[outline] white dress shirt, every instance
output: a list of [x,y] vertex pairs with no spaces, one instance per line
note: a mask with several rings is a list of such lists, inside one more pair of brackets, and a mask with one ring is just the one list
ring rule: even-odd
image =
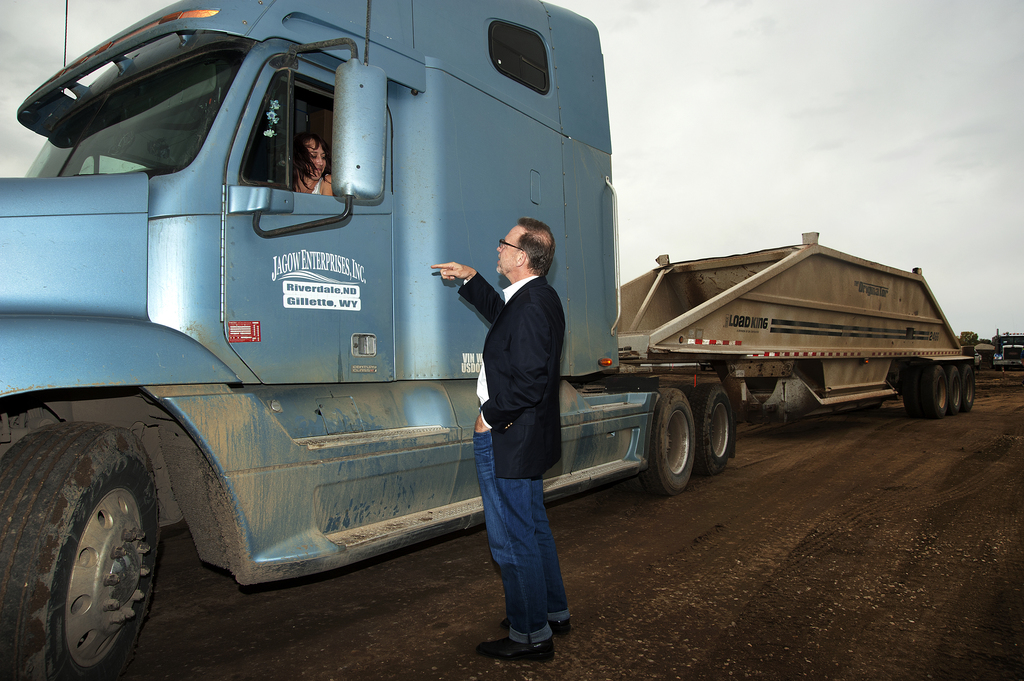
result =
[[[487,386],[485,368],[481,360],[481,370],[478,378],[477,387],[477,394],[481,407],[489,398]],[[508,287],[502,290],[503,296],[506,303],[528,282],[539,277],[537,275],[533,275],[520,280],[512,284]],[[491,427],[483,417],[481,411],[481,418],[489,431]]]

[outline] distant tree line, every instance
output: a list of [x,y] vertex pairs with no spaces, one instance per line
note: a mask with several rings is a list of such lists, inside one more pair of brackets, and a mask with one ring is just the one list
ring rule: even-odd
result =
[[989,343],[995,346],[996,336],[994,336],[990,339],[980,339],[977,333],[972,331],[962,331],[959,336],[959,341],[962,346],[974,346],[980,343]]
[[979,344],[979,337],[977,333],[972,331],[964,331],[960,333],[959,340],[961,346],[973,346]]

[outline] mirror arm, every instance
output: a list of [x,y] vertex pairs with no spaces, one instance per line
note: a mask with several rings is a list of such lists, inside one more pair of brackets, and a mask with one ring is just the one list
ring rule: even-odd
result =
[[308,230],[346,220],[352,215],[353,205],[353,196],[345,196],[345,208],[342,214],[322,219],[287,226],[270,230],[263,230],[260,226],[262,211],[256,211],[253,215],[253,228],[256,234],[263,238],[272,238]]
[[346,48],[350,51],[351,59],[358,61],[358,46],[352,38],[343,37],[334,39],[299,45],[293,45],[286,54],[275,58],[272,62],[273,68],[286,68],[294,70],[298,68],[298,54],[324,50],[340,47]]

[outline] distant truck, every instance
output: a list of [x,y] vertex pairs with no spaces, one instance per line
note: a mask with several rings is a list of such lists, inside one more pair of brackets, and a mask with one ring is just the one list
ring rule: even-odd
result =
[[994,351],[992,364],[994,369],[1017,368],[1022,368],[1022,350],[1024,350],[1024,333],[1001,333],[997,329],[997,334],[993,339]]
[[[151,595],[159,525],[186,519],[202,561],[227,569],[244,585],[329,570],[483,521],[471,444],[485,326],[429,268],[447,258],[483,266],[514,219],[527,213],[550,224],[559,240],[550,279],[562,298],[567,320],[561,391],[563,456],[544,483],[549,499],[628,477],[655,494],[678,494],[692,473],[718,474],[735,452],[736,420],[776,422],[877,404],[901,396],[909,414],[937,418],[972,408],[974,372],[922,277],[824,248],[811,233],[798,245],[721,258],[670,263],[620,287],[616,209],[602,53],[596,27],[574,13],[534,0],[376,2],[372,9],[352,0],[225,0],[214,7],[187,0],[146,19],[76,60],[32,93],[17,112],[20,122],[46,139],[26,178],[0,180],[0,252],[6,271],[0,298],[0,624],[0,678],[114,679],[130,656]],[[293,192],[292,139],[307,130],[332,140],[335,198]],[[682,389],[658,387],[657,375],[681,362],[713,366],[719,380]]]

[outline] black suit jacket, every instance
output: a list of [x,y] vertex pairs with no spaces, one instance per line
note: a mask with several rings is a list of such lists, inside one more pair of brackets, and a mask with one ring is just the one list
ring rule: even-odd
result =
[[560,361],[565,329],[564,312],[558,295],[543,276],[529,281],[506,304],[492,286],[478,274],[460,288],[459,293],[492,324],[484,343],[483,355],[489,399],[482,407],[483,417],[492,428],[496,476],[502,478],[537,478],[557,462],[561,454],[560,443],[561,439],[559,407]]

